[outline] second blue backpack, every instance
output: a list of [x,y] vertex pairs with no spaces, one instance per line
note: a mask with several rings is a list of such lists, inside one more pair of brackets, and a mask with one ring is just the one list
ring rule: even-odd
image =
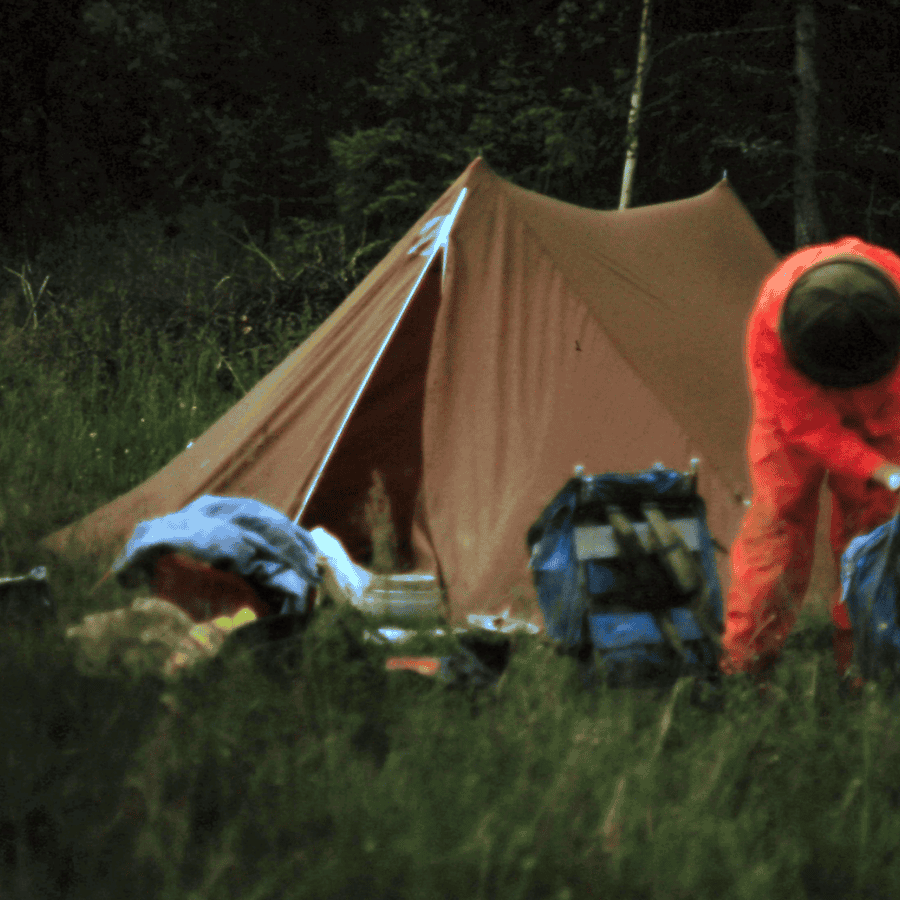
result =
[[854,538],[843,553],[841,563],[842,601],[846,606],[852,628],[854,648],[853,663],[857,674],[869,679],[879,678],[894,682],[895,686],[900,679],[900,617],[898,613],[898,596],[900,592],[900,564],[897,557],[900,552],[900,516],[896,516],[868,534]]

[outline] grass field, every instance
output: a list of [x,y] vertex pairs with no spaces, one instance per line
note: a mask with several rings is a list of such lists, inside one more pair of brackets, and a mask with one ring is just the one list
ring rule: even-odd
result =
[[[897,727],[898,701],[875,684],[853,697],[842,696],[831,656],[829,624],[818,614],[806,615],[792,636],[768,698],[740,678],[725,683],[720,710],[696,705],[687,680],[663,691],[583,690],[573,663],[534,639],[519,638],[508,669],[496,688],[472,696],[410,674],[384,672],[384,650],[361,643],[362,622],[344,610],[325,611],[313,621],[297,665],[272,675],[242,656],[202,662],[175,681],[114,669],[89,674],[79,667],[63,631],[87,613],[127,605],[133,598],[112,584],[91,595],[96,571],[53,561],[36,546],[39,537],[134,485],[169,459],[219,415],[302,334],[286,326],[264,353],[226,353],[199,334],[193,344],[154,346],[141,332],[116,344],[114,378],[105,378],[95,355],[76,356],[72,344],[53,344],[43,328],[4,323],[0,362],[0,570],[18,574],[48,563],[60,621],[42,631],[4,626],[0,635],[0,894],[3,898],[139,898],[267,900],[271,898],[644,898],[658,900],[746,898],[894,898],[900,891],[900,741]],[[423,636],[408,652],[442,650]],[[221,385],[223,358],[235,384]]]

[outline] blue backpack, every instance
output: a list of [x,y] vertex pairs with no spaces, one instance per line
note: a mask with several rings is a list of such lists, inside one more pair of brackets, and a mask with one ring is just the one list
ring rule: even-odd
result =
[[856,674],[868,679],[883,677],[896,683],[900,678],[900,623],[897,600],[900,589],[900,568],[897,557],[900,550],[900,516],[896,516],[868,534],[857,537],[850,542],[841,559],[842,601],[846,606],[852,628],[854,647],[853,667]]
[[531,551],[530,565],[548,636],[563,648],[589,661],[593,672],[611,685],[659,684],[686,674],[707,676],[716,674],[722,626],[722,599],[714,555],[714,542],[707,529],[705,505],[696,490],[696,472],[677,472],[658,464],[644,472],[584,476],[579,468],[528,531],[527,542]]

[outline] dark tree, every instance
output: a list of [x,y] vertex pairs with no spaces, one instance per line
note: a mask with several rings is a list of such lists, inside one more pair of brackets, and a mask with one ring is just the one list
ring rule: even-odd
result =
[[820,89],[816,73],[815,49],[816,37],[816,12],[813,0],[798,0],[796,10],[796,108],[797,112],[795,178],[795,244],[797,248],[810,244],[821,243],[826,240],[826,232],[819,206],[816,184],[816,159],[818,143],[818,97]]

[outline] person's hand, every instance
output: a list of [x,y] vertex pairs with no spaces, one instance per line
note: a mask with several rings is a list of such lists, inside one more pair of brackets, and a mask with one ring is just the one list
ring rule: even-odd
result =
[[[881,466],[872,473],[871,479],[881,484],[890,490],[897,492],[900,488],[900,466],[887,463]],[[892,476],[894,476],[893,483],[891,483]]]

